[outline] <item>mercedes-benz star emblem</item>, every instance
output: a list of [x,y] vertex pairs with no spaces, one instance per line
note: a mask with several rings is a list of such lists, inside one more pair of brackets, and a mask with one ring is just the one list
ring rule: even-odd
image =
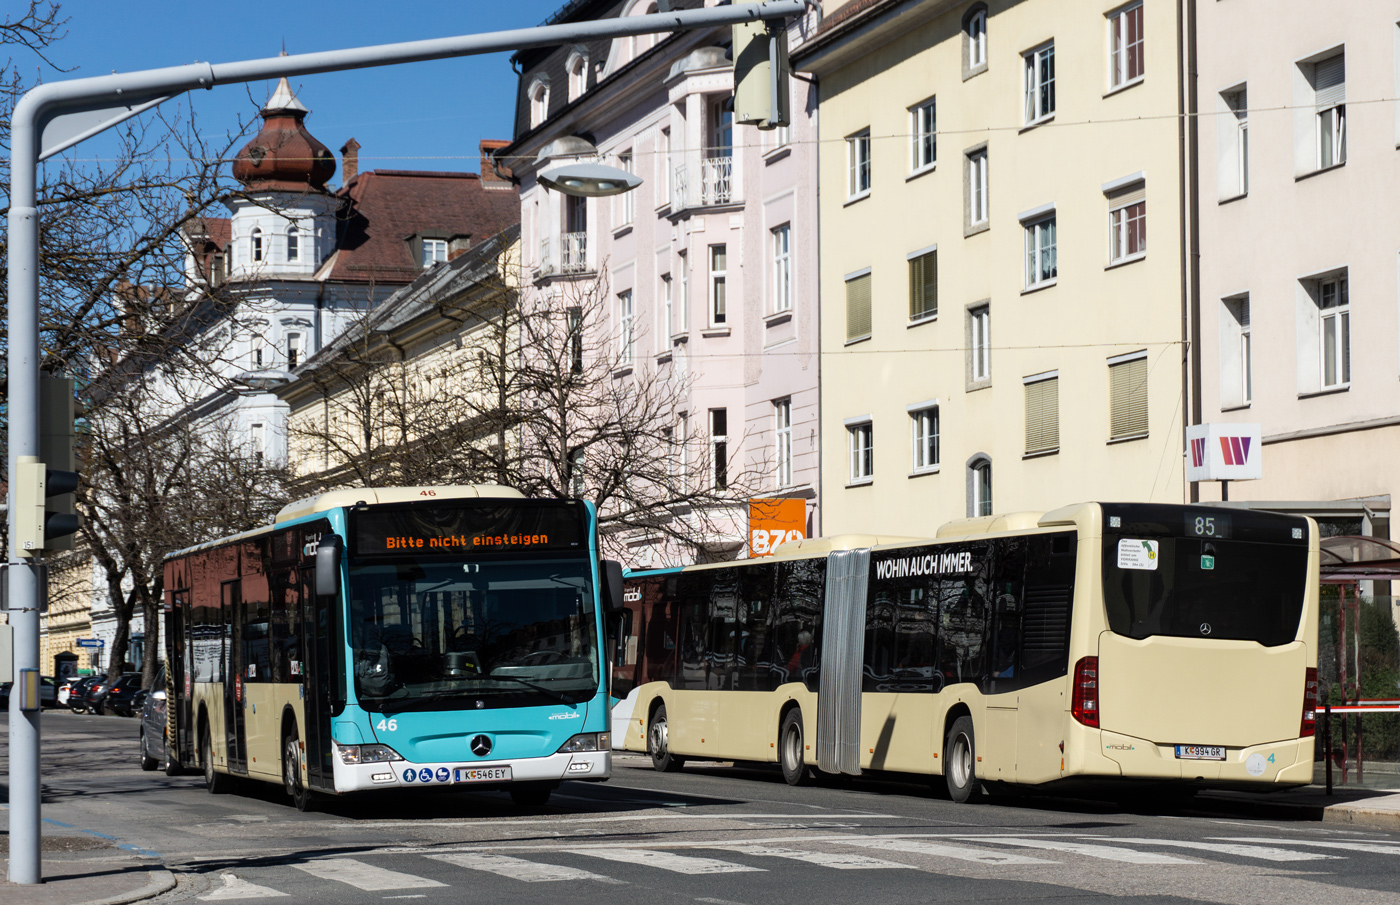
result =
[[483,757],[490,753],[492,749],[492,742],[486,735],[477,735],[470,741],[470,748],[473,753],[479,757]]
[[1208,623],[1201,623],[1199,630],[1202,635],[1210,635],[1212,631],[1212,626]]

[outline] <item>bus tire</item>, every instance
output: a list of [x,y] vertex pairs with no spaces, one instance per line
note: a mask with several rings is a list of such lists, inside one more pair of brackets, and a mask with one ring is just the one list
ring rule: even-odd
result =
[[300,751],[299,738],[295,730],[285,733],[282,746],[282,772],[285,790],[298,811],[305,812],[312,811],[314,804],[313,793],[305,787],[301,777]]
[[549,783],[523,783],[509,787],[509,793],[514,803],[519,806],[525,806],[536,807],[546,805],[553,791],[553,785]]
[[147,741],[143,727],[139,732],[140,748],[140,765],[142,770],[148,772],[155,771],[160,764],[157,759],[148,755],[146,745]]
[[212,756],[212,744],[210,730],[206,721],[202,730],[200,744],[200,760],[203,770],[206,789],[212,794],[226,794],[232,790],[233,780],[228,774],[220,773],[214,767]]
[[944,747],[944,774],[949,796],[954,802],[965,803],[972,799],[978,787],[975,771],[976,758],[974,725],[970,716],[961,716],[953,724],[949,730]]
[[787,784],[795,786],[806,783],[808,772],[804,756],[805,747],[803,721],[800,709],[794,708],[785,715],[780,728],[778,748],[780,765],[783,777]]
[[667,719],[665,705],[663,704],[657,707],[648,725],[647,743],[648,752],[651,757],[654,769],[659,772],[677,772],[684,766],[684,758],[671,754],[668,745]]

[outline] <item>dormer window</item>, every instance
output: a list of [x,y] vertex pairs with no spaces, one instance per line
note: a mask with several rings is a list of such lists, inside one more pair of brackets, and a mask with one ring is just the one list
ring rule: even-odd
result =
[[589,61],[587,55],[578,49],[574,49],[570,54],[566,66],[568,77],[568,97],[570,102],[579,98],[587,89],[588,67]]
[[447,261],[448,243],[446,239],[434,238],[422,238],[421,266],[426,269],[438,263]]
[[300,261],[300,237],[298,227],[294,224],[289,226],[287,233],[287,258],[288,262],[296,262]]
[[528,96],[530,115],[530,127],[534,128],[539,126],[547,119],[549,111],[549,79],[537,75],[529,87]]
[[263,261],[263,240],[261,228],[254,227],[251,236],[251,259],[254,263]]

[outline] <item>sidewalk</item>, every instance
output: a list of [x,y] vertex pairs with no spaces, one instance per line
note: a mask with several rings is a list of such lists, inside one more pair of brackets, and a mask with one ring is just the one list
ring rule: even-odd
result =
[[1193,804],[1195,808],[1267,818],[1322,821],[1328,823],[1342,823],[1400,832],[1400,774],[1395,763],[1365,764],[1362,783],[1357,783],[1353,765],[1348,785],[1342,785],[1340,769],[1333,768],[1333,795],[1326,795],[1325,764],[1317,764],[1313,785],[1294,790],[1264,794],[1243,792],[1206,791],[1199,794]]
[[43,883],[39,885],[16,885],[3,879],[8,873],[8,835],[0,829],[0,901],[7,905],[122,905],[156,896],[173,889],[177,882],[171,873],[148,859],[120,857],[117,849],[91,836],[45,836],[43,840]]

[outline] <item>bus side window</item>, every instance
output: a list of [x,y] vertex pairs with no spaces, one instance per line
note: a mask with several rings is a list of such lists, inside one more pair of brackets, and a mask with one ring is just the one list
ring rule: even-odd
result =
[[759,563],[741,570],[741,581],[739,597],[739,640],[736,690],[767,691],[773,688],[771,669],[775,653],[772,642],[771,607],[776,568],[770,563]]
[[943,674],[945,685],[967,682],[979,683],[983,680],[986,667],[986,637],[989,625],[989,609],[986,600],[976,588],[976,583],[964,577],[948,577],[938,582],[938,606],[939,620],[937,661]]
[[709,615],[711,574],[708,570],[694,573],[683,573],[679,576],[678,589],[680,612],[679,669],[676,687],[699,690],[709,687],[708,677],[711,666],[709,632],[711,625]]
[[777,581],[772,606],[773,644],[776,655],[770,668],[774,687],[787,682],[805,682],[810,690],[816,691],[819,680],[820,619],[825,593],[825,559],[788,561],[778,564]]

